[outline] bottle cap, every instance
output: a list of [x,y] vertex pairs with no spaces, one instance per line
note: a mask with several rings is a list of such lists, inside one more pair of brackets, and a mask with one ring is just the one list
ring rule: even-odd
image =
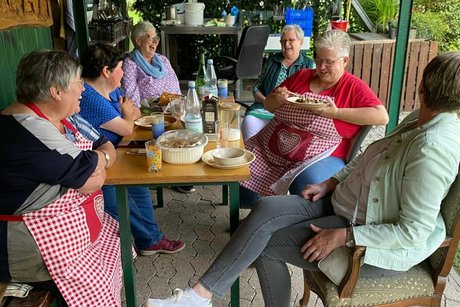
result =
[[195,88],[195,81],[189,81],[188,84],[189,89],[190,87]]
[[207,64],[213,64],[213,59],[207,59]]

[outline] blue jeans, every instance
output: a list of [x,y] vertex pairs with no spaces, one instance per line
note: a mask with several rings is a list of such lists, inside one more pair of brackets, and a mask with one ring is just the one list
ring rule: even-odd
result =
[[[148,187],[130,187],[127,189],[128,193],[128,203],[130,211],[130,215],[131,231],[134,238],[136,247],[141,250],[145,249],[159,242],[164,237],[155,220],[153,206],[150,192]],[[117,201],[116,199],[115,186],[106,185],[102,187],[104,198],[104,203],[105,211],[115,219],[118,221]]]
[[[291,195],[300,195],[306,185],[311,184],[319,183],[331,177],[343,168],[345,164],[343,160],[339,158],[330,156],[319,161],[313,164],[297,176],[290,186],[289,190]],[[263,197],[263,196],[241,186],[240,187],[240,208],[249,209],[253,208],[256,202]]]
[[289,190],[291,195],[300,195],[306,185],[320,183],[334,175],[339,171],[345,166],[345,162],[341,159],[333,156],[329,156],[313,164],[298,175],[295,179],[291,184]]

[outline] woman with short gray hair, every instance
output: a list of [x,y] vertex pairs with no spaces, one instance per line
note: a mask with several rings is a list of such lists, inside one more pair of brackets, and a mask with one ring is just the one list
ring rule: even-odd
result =
[[121,271],[118,223],[104,212],[104,200],[100,189],[106,179],[106,169],[113,164],[116,154],[114,146],[79,115],[81,94],[84,90],[80,64],[66,52],[53,50],[35,50],[25,55],[19,63],[16,80],[17,101],[0,111],[0,142],[7,145],[0,152],[0,247],[0,280],[27,283],[38,289],[45,289],[62,294],[68,306],[120,306]]
[[164,56],[157,53],[157,49],[160,39],[154,26],[149,21],[143,21],[135,25],[131,33],[131,39],[135,48],[123,62],[123,66],[124,76],[121,83],[123,91],[132,99],[137,107],[140,107],[140,101],[144,99],[160,97],[163,92],[177,94],[181,94],[179,81],[168,59]]
[[304,33],[300,25],[293,25],[286,25],[282,28],[280,37],[281,51],[270,56],[265,64],[262,72],[253,88],[254,102],[246,112],[242,124],[242,129],[243,139],[246,140],[255,135],[273,118],[273,113],[264,109],[264,102],[266,97],[272,90],[286,79],[294,74],[302,68],[315,68],[313,60],[304,54],[301,50],[304,40]]

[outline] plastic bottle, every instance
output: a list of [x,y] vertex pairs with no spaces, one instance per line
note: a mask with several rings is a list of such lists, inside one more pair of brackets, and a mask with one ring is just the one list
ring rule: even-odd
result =
[[206,72],[205,59],[204,53],[200,53],[200,60],[199,67],[196,78],[196,87],[199,99],[202,101],[204,100],[205,92],[205,76]]
[[212,58],[207,60],[207,65],[205,77],[205,93],[207,94],[211,93],[212,95],[217,97],[218,95],[217,78],[214,67]]
[[185,128],[188,130],[192,130],[198,132],[203,133],[203,125],[200,107],[200,103],[195,89],[195,81],[188,81],[188,91],[186,99],[185,112]]

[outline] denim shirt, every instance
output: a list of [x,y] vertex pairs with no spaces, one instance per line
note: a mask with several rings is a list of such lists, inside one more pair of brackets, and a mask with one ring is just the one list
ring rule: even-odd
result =
[[[356,245],[366,246],[365,263],[386,269],[405,271],[429,257],[439,246],[445,238],[445,225],[440,210],[441,201],[446,195],[458,172],[460,159],[460,121],[456,113],[441,113],[420,127],[411,128],[417,123],[418,109],[406,117],[391,135],[386,136],[392,140],[376,163],[370,184],[365,225],[353,227]],[[359,156],[334,176],[340,183],[335,189],[340,189],[340,184],[345,184],[348,176],[352,177],[353,170],[359,161]]]

